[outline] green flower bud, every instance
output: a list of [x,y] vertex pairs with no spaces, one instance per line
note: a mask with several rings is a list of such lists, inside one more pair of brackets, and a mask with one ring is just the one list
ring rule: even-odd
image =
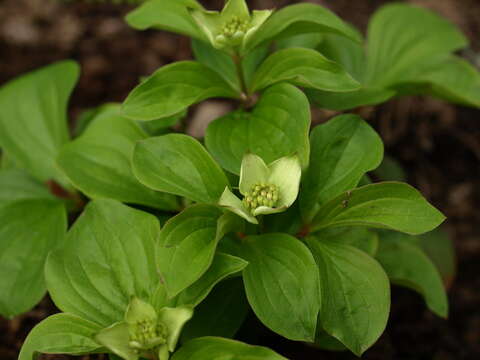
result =
[[[277,187],[273,184],[260,183],[252,186],[251,191],[246,193],[243,202],[245,207],[253,214],[257,207],[261,206],[274,207],[276,204],[279,198]],[[250,194],[253,194],[255,200],[251,201],[252,198]]]
[[215,39],[216,43],[220,45],[224,45],[227,41],[227,39],[224,35],[220,34],[221,35],[217,35]]
[[233,35],[232,37],[234,41],[241,41],[244,35],[244,32],[239,30],[237,30]]
[[166,326],[156,320],[139,320],[130,326],[129,331],[130,336],[130,340],[129,345],[133,348],[140,350],[147,350],[162,344],[166,343],[168,333]]

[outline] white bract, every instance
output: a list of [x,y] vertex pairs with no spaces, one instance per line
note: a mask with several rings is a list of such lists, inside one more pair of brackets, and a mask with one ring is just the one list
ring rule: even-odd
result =
[[263,160],[258,156],[253,154],[246,154],[241,163],[239,190],[241,195],[243,195],[243,200],[239,199],[228,187],[226,187],[219,201],[219,205],[223,206],[252,223],[257,224],[256,216],[282,212],[292,205],[298,194],[301,175],[301,168],[299,158],[295,155],[281,158],[273,162],[267,166]]
[[221,12],[215,11],[209,11],[202,9],[191,9],[192,18],[193,17],[211,43],[214,48],[222,49],[243,48],[244,45],[252,36],[271,14],[272,10],[254,10],[251,14],[244,0],[228,0]]

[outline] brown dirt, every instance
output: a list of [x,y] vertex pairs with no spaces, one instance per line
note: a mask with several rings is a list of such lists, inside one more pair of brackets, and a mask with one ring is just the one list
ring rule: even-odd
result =
[[[371,114],[371,121],[385,140],[387,152],[399,159],[409,172],[409,182],[416,186],[448,216],[448,230],[455,242],[459,257],[458,276],[449,293],[451,310],[449,320],[438,319],[426,309],[420,297],[414,293],[403,289],[394,289],[392,311],[387,330],[376,345],[366,352],[364,359],[429,359],[442,360],[477,359],[480,354],[480,268],[479,212],[475,209],[480,199],[480,124],[480,111],[452,106],[436,100],[413,97],[393,101],[377,108]],[[0,5],[0,84],[20,74],[60,59],[73,58],[82,65],[82,75],[71,102],[71,118],[75,118],[81,110],[109,101],[121,101],[142,76],[169,62],[190,58],[189,41],[183,37],[156,31],[136,32],[128,28],[121,19],[130,7],[104,4],[96,5],[80,1],[67,4],[53,0],[1,0]],[[441,13],[460,26],[472,41],[471,48],[462,53],[472,61],[480,63],[480,3],[476,0],[411,0]],[[56,310],[47,298],[32,311],[13,320],[0,319],[0,358],[6,360],[16,359],[21,343],[31,327],[40,320]],[[321,352],[300,344],[282,340],[265,332],[257,341],[271,346],[292,359],[354,359],[353,354]],[[330,7],[347,20],[364,29],[372,12],[385,1],[377,0],[360,1],[340,0],[334,1],[313,1]],[[258,0],[250,2],[262,8],[279,7],[291,1]],[[68,357],[50,355],[49,359],[63,359]],[[326,113],[318,112],[319,120],[324,120]],[[208,2],[217,8],[220,0]]]

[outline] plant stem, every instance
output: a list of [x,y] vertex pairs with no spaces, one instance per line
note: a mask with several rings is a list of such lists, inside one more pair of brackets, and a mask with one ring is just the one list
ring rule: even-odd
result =
[[248,89],[246,85],[245,77],[243,69],[242,62],[243,58],[237,53],[236,53],[232,55],[232,58],[234,62],[237,74],[238,77],[240,81],[241,94],[241,98],[243,105],[247,104],[249,100],[249,94]]
[[72,201],[74,210],[78,210],[82,209],[85,205],[84,201],[77,191],[67,191],[64,187],[54,180],[51,179],[46,182],[46,184],[51,194],[58,198]]

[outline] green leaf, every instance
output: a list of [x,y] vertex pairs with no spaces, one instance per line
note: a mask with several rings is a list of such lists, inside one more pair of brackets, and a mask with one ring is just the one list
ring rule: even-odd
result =
[[329,60],[315,50],[303,48],[290,48],[278,51],[271,55],[264,61],[255,74],[252,83],[252,92],[257,91],[279,82],[289,82],[295,85],[304,87],[337,92],[345,92],[357,90],[361,85],[355,80],[339,65]]
[[23,344],[18,359],[21,360],[32,360],[36,358],[38,353],[53,354],[65,354],[78,355],[99,352],[103,350],[101,345],[95,342],[93,339],[96,333],[101,330],[101,327],[95,323],[71,314],[60,313],[48,317],[35,326],[28,335]]
[[320,53],[331,60],[342,65],[345,70],[353,77],[362,83],[365,79],[365,68],[367,60],[365,52],[365,49],[363,37],[358,29],[350,25],[352,31],[356,32],[358,37],[362,41],[355,41],[346,37],[334,34],[327,34],[322,36],[322,43],[316,48]]
[[46,186],[30,176],[28,173],[20,169],[10,168],[11,169],[0,170],[0,207],[5,204],[14,201],[33,199],[37,199],[54,200],[55,198],[48,190]]
[[[17,167],[14,162],[5,152],[4,150],[3,152],[0,146],[0,155],[1,153],[0,162],[0,170],[8,170],[12,169],[17,168]],[[1,147],[1,143],[0,145]]]
[[166,134],[171,132],[171,128],[180,123],[187,115],[188,111],[186,109],[176,114],[168,117],[167,117],[145,122],[139,122],[142,128],[146,131],[148,135],[153,136],[158,136]]
[[69,185],[55,164],[55,160],[61,146],[69,140],[66,112],[68,99],[79,76],[79,68],[77,64],[71,61],[63,61],[32,72],[13,80],[0,88],[0,142],[5,150],[17,165],[25,169],[39,180],[45,181],[53,178],[63,185]]
[[405,4],[388,4],[375,13],[368,26],[367,66],[366,83],[379,86],[388,86],[402,81],[402,79],[413,77],[422,73],[425,68],[429,68],[434,61],[468,45],[464,35],[452,24],[443,18],[425,9]]
[[88,204],[83,213],[70,230],[64,247],[51,253],[47,261],[45,270],[48,290],[57,307],[61,310],[95,322],[106,327],[123,320],[125,311],[133,295],[144,300],[149,298],[155,289],[159,281],[155,263],[155,244],[160,232],[158,221],[155,216],[128,207],[114,200],[94,200]]
[[148,121],[170,116],[178,113],[192,105],[212,97],[238,98],[238,93],[232,89],[222,77],[206,66],[194,61],[181,61],[162,67],[158,70],[146,80],[136,87],[128,96],[123,105],[123,110],[126,116],[136,120]]
[[390,291],[388,278],[380,265],[372,258],[354,247],[322,239],[321,241],[313,237],[309,237],[306,242],[313,254],[319,268],[322,290],[322,305],[319,316],[319,321],[326,332],[341,342],[353,352],[359,356],[377,340],[386,327],[390,308]]
[[477,71],[467,63],[450,55],[453,52],[466,46],[467,41],[464,35],[452,24],[428,10],[405,4],[388,4],[375,13],[369,24],[368,33],[367,49],[365,54],[362,46],[348,39],[333,35],[326,35],[320,50],[328,58],[339,63],[357,80],[364,84],[360,90],[344,94],[338,94],[315,90],[307,90],[307,94],[318,106],[335,110],[345,110],[366,105],[373,105],[383,102],[400,93],[425,93],[455,102],[472,106],[479,106],[478,93],[480,78]]
[[238,341],[214,337],[203,337],[189,341],[183,346],[173,355],[172,360],[222,360],[226,359],[245,360],[287,360],[268,348],[249,345]]
[[266,233],[275,232],[281,232],[290,234],[295,235],[301,232],[303,224],[298,206],[298,202],[294,202],[292,206],[282,213],[277,214],[273,216],[264,217],[262,221]]
[[194,307],[203,301],[214,287],[217,284],[224,279],[242,271],[248,264],[245,260],[237,257],[217,252],[210,267],[208,269],[198,280],[179,294],[175,300],[176,305],[190,305]]
[[441,277],[435,266],[420,248],[416,246],[412,236],[389,231],[382,231],[380,234],[380,242],[379,250],[376,257],[388,275],[392,283],[404,286],[418,292],[423,296],[428,307],[437,315],[445,318],[448,314],[448,301]]
[[315,237],[321,241],[329,241],[352,246],[361,250],[371,256],[375,256],[378,250],[379,244],[379,237],[377,232],[364,227],[337,227],[333,228],[328,228],[316,233],[315,232]]
[[443,222],[445,218],[442,213],[428,203],[416,189],[407,184],[394,182],[383,182],[364,186],[345,193],[324,204],[314,218],[312,224],[313,231],[328,227],[341,226],[364,226],[389,229],[416,235],[432,230]]
[[181,338],[181,342],[184,343],[194,338],[205,336],[218,336],[232,338],[236,333],[244,321],[249,310],[249,306],[245,294],[243,283],[241,279],[228,279],[216,285],[206,299],[201,302],[195,309],[193,318],[187,323],[182,332]]
[[425,72],[416,76],[409,80],[414,84],[412,93],[428,94],[445,100],[451,102],[480,108],[480,73],[476,68],[466,61],[456,56],[451,56],[450,58]]
[[132,160],[133,172],[141,183],[155,190],[182,196],[197,202],[216,203],[229,181],[219,166],[198,141],[189,136],[181,134],[169,134],[163,136],[146,139],[137,143],[134,151]]
[[[235,64],[231,56],[230,56],[224,51],[215,48],[208,43],[198,40],[192,39],[192,50],[196,60],[219,74],[230,86],[234,90],[239,93],[241,92],[241,87]],[[248,88],[257,68],[264,59],[268,55],[269,49],[267,46],[262,46],[257,48],[245,56],[242,60],[243,75],[247,86]]]
[[396,94],[394,90],[371,86],[365,83],[367,58],[366,57],[364,44],[362,44],[347,38],[333,34],[328,34],[323,37],[323,41],[318,51],[329,59],[339,64],[356,80],[363,84],[360,89],[346,93],[339,93],[310,89],[306,89],[306,94],[318,107],[341,111],[348,110],[367,105],[375,105],[386,101]]
[[367,172],[376,168],[381,162],[383,155],[383,143],[378,134],[362,119],[356,115],[341,115],[330,120],[326,123],[315,127],[310,136],[311,149],[310,160],[310,165],[303,177],[303,190],[301,194],[300,204],[303,217],[310,221],[319,209],[321,205],[347,190],[355,188],[363,175]]
[[191,285],[205,273],[212,263],[217,244],[222,235],[217,233],[217,223],[223,213],[218,207],[202,204],[189,207],[168,221],[162,229],[157,246],[156,258],[158,267],[164,282],[165,288],[169,297],[173,297]]
[[318,107],[338,111],[346,111],[358,108],[362,106],[369,106],[383,103],[389,100],[396,95],[395,91],[387,89],[371,87],[363,87],[357,90],[345,93],[340,93],[309,89],[305,89],[306,94],[312,103]]
[[382,181],[398,181],[403,182],[407,181],[407,176],[405,171],[397,160],[392,157],[388,155],[384,155],[382,162],[372,173]]
[[58,159],[58,163],[73,184],[91,198],[109,198],[124,202],[145,205],[163,210],[178,210],[178,202],[174,196],[157,192],[146,187],[138,181],[132,173],[130,161],[136,142],[148,137],[134,121],[121,116],[118,106],[113,106],[107,108],[98,115],[83,134],[77,139],[63,147]]
[[275,43],[277,51],[278,50],[290,48],[299,48],[297,47],[312,49],[316,50],[322,42],[325,35],[317,33],[307,33],[291,36],[286,38],[280,39]]
[[333,337],[329,335],[325,331],[321,330],[317,334],[315,341],[314,346],[319,348],[322,349],[330,351],[344,351],[348,349],[340,342],[340,341]]
[[103,329],[96,334],[95,339],[96,341],[106,347],[108,350],[121,357],[121,359],[128,360],[138,360],[138,354],[128,344],[130,336],[129,333],[129,325],[125,322],[118,322],[108,327]]
[[202,32],[190,14],[189,8],[201,8],[201,6],[196,0],[152,0],[145,2],[127,15],[126,20],[130,26],[138,30],[145,30],[151,28],[159,29],[177,33],[200,39],[205,39]]
[[277,84],[267,89],[261,96],[259,101],[251,112],[240,110],[217,119],[208,125],[205,140],[206,147],[223,168],[235,174],[239,174],[241,163],[244,155],[249,152],[262,157],[268,164],[281,157],[297,153],[304,167],[308,164],[309,150],[308,134],[310,126],[310,107],[307,99],[301,91],[289,84]]
[[236,71],[235,64],[233,61],[232,57],[222,50],[216,49],[209,43],[202,41],[192,39],[192,50],[197,61],[219,74],[230,86],[233,89],[240,92],[240,83]]
[[111,104],[106,104],[95,107],[84,109],[75,119],[74,122],[74,127],[72,131],[72,134],[75,138],[81,135],[85,131],[92,121],[96,116],[107,108],[111,106]]
[[432,231],[416,237],[418,244],[428,257],[436,266],[441,275],[446,287],[448,288],[454,279],[456,274],[456,263],[457,261],[453,241],[449,236],[449,234],[441,227]]
[[248,90],[251,86],[251,84],[254,77],[256,71],[261,64],[270,53],[270,47],[267,45],[257,47],[257,48],[245,55],[242,62],[243,74],[245,80],[245,84]]
[[37,199],[23,199],[7,203],[0,207],[0,258],[0,315],[7,317],[12,317],[27,311],[37,304],[45,294],[46,289],[43,271],[46,259],[49,252],[64,242],[67,224],[65,207],[61,202],[44,198]]
[[315,335],[317,316],[320,306],[320,295],[318,271],[312,255],[300,241],[286,234],[266,234],[244,238],[242,255],[250,263],[244,271],[244,280],[247,297],[252,308],[259,319],[270,329],[291,340],[308,341],[313,342]]
[[255,47],[266,42],[276,39],[300,34],[316,32],[323,33],[333,33],[345,36],[357,41],[361,40],[356,32],[333,13],[329,10],[321,6],[312,4],[297,4],[285,7],[273,13],[270,17],[250,40],[245,46],[247,52]]

